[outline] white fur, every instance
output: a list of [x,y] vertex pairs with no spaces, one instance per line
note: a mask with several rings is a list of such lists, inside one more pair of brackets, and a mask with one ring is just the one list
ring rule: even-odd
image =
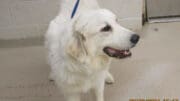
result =
[[[46,46],[48,50],[49,56],[49,63],[51,67],[51,71],[50,75],[51,79],[55,80],[56,84],[60,87],[62,91],[65,95],[68,101],[80,101],[80,93],[86,92],[92,88],[95,92],[97,101],[104,101],[103,99],[104,85],[105,79],[109,82],[114,82],[112,75],[108,71],[111,60],[110,57],[103,52],[103,48],[106,46],[110,46],[119,49],[129,49],[132,45],[129,40],[133,32],[130,31],[120,26],[117,22],[116,17],[111,11],[104,9],[99,8],[98,4],[96,0],[81,0],[76,14],[74,18],[70,20],[71,13],[74,6],[76,0],[61,0],[61,6],[60,12],[56,18],[52,20],[49,26],[46,36]],[[112,27],[112,31],[108,32],[101,32],[101,29],[108,24]]]

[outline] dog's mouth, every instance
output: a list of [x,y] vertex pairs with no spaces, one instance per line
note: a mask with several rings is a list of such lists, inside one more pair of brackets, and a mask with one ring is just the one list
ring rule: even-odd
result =
[[123,58],[130,57],[132,55],[130,51],[131,50],[122,50],[116,49],[109,47],[105,47],[103,50],[108,56],[121,59]]

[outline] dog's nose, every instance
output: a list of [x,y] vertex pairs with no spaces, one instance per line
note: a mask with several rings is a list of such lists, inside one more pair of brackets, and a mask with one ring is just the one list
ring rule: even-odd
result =
[[131,37],[130,41],[134,44],[136,44],[139,40],[140,36],[136,34],[133,34]]

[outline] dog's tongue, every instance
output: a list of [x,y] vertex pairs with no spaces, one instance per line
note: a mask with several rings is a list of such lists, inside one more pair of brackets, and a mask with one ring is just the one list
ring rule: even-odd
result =
[[109,47],[107,47],[106,46],[105,51],[108,55],[112,57],[123,58],[130,56],[131,56],[131,52],[128,50],[120,50]]
[[111,48],[108,48],[109,53],[114,54],[122,54],[127,55],[131,52],[128,50],[119,50]]
[[115,49],[111,48],[107,48],[107,51],[108,49],[109,53],[114,54],[116,54],[117,51]]

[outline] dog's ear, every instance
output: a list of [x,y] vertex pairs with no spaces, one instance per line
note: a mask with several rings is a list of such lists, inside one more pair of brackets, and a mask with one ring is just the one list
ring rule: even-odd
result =
[[86,40],[85,36],[84,35],[84,29],[85,25],[84,21],[83,23],[80,23],[81,19],[80,15],[79,17],[75,18],[72,22],[72,27],[71,25],[72,29],[72,32],[71,30],[72,34],[71,39],[69,42],[67,49],[67,51],[69,55],[70,56],[77,60],[82,61],[79,59],[84,59],[82,58],[88,55],[88,53],[86,47],[84,43]]
[[88,54],[85,46],[84,43],[86,39],[84,38],[86,37],[82,36],[84,35],[78,32],[74,32],[72,38],[69,42],[67,49],[67,51],[68,55],[75,59],[75,60],[82,61],[79,59],[81,59]]

